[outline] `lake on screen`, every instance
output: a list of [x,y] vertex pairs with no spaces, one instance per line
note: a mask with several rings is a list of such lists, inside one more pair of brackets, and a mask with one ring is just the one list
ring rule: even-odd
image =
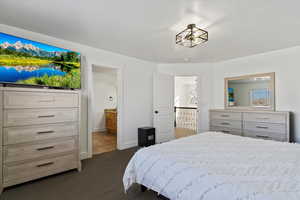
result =
[[56,75],[57,76],[63,76],[67,73],[62,71],[61,71],[59,66],[55,67],[52,66],[54,65],[47,65],[43,66],[0,66],[0,82],[12,82],[12,83],[23,80],[26,80],[33,77],[41,77],[45,75],[52,76]]

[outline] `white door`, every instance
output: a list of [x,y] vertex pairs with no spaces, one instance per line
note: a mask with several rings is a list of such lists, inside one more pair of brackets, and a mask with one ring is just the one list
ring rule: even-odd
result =
[[202,115],[200,108],[201,102],[200,95],[201,89],[201,85],[200,85],[201,83],[200,76],[197,76],[196,83],[196,87],[197,103],[197,107],[196,120],[196,124],[197,128],[196,129],[196,133],[199,133],[201,130],[201,113]]
[[166,74],[160,73],[154,73],[154,95],[153,106],[154,126],[156,129],[156,143],[160,143],[164,142],[169,141],[175,138],[174,131],[174,76]]

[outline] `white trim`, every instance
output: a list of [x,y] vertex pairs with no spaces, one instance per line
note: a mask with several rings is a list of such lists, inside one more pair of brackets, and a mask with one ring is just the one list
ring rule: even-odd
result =
[[106,132],[106,128],[93,128],[93,132]]
[[205,129],[201,129],[199,128],[197,132],[197,134],[203,133],[208,131]]
[[123,146],[127,146],[123,144],[123,115],[124,117],[123,110],[123,103],[124,99],[123,94],[124,86],[123,81],[123,68],[121,67],[105,65],[106,64],[93,63],[90,68],[89,72],[89,76],[88,97],[88,146],[88,156],[90,159],[93,155],[92,148],[92,138],[93,126],[92,122],[93,116],[93,95],[94,97],[93,90],[93,80],[92,71],[93,67],[101,67],[112,68],[117,70],[117,106],[118,110],[117,119],[117,149],[121,150]]
[[80,155],[80,160],[82,160],[86,159],[91,158],[88,153],[89,152],[81,152]]
[[117,149],[120,150],[123,145],[124,139],[123,126],[124,112],[123,108],[124,102],[124,77],[123,68],[116,68],[118,69],[117,74],[117,112],[118,110],[117,119]]
[[[89,70],[91,69],[90,64],[87,60],[85,55],[82,55],[81,60],[82,65],[83,67],[81,73],[81,81],[82,85],[81,90],[81,105],[80,107],[82,112],[80,112],[80,127],[79,125],[80,133],[79,139],[80,147],[80,155],[83,154],[88,153],[88,138],[86,138],[86,134],[88,133],[88,122],[89,124],[88,117],[88,109],[85,113],[84,110],[88,108],[87,107],[89,103],[89,97],[88,99],[89,91],[89,85],[90,85],[88,77],[89,75]],[[87,156],[84,156],[84,158],[88,158],[88,154]]]
[[197,87],[196,85],[197,99],[197,126],[197,134],[202,133],[200,132],[205,132],[203,128],[202,126],[201,128],[201,110],[202,104],[201,99],[202,101],[201,94],[201,87],[203,87],[202,78],[200,74],[198,73],[175,73],[174,76],[174,82],[176,77],[197,77],[197,83],[196,81]]
[[90,77],[89,78],[87,81],[87,110],[88,108],[87,115],[87,150],[88,158],[91,158],[93,154],[92,149],[92,138],[93,126],[92,122],[93,118],[92,106],[93,90],[93,81],[92,70],[93,66],[91,63],[88,68],[86,77]]
[[138,146],[138,142],[136,141],[130,141],[132,142],[127,142],[121,145],[118,149],[120,150],[129,149],[127,148],[137,147]]

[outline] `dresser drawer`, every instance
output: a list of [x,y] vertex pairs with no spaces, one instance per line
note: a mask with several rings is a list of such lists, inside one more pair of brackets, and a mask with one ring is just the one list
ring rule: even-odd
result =
[[265,132],[278,133],[285,134],[286,132],[286,128],[285,124],[274,124],[270,123],[252,122],[246,121],[244,124],[244,129],[247,130],[255,132]]
[[41,160],[29,163],[27,163],[19,165],[10,165],[4,164],[3,173],[4,171],[4,185],[5,187],[24,182],[28,181],[53,174],[72,169],[76,168],[78,165],[78,155],[74,154],[70,154],[62,156],[46,159]]
[[63,107],[78,107],[79,105],[78,93],[63,93],[31,92],[21,92],[9,91],[5,91],[4,94],[4,108],[49,108],[58,107],[56,108]]
[[33,125],[42,124],[54,123],[67,122],[73,122],[78,121],[78,109],[76,108],[71,108],[67,109],[14,109],[4,110],[4,127],[13,126]]
[[242,113],[238,112],[225,112],[211,111],[210,114],[210,119],[219,119],[230,120],[234,120],[241,121],[242,119]]
[[247,130],[245,130],[243,134],[244,136],[249,137],[262,139],[271,140],[286,142],[288,142],[287,135],[285,134],[274,133],[266,132],[255,132]]
[[269,123],[280,123],[285,124],[286,122],[286,116],[285,114],[269,113],[244,113],[243,115],[244,121],[262,122]]
[[4,145],[10,144],[14,144],[28,142],[40,141],[41,140],[63,137],[78,135],[78,124],[76,123],[70,122],[72,123],[62,123],[54,124],[40,125],[30,126],[14,127],[4,128],[3,131],[3,140]]
[[70,137],[72,138],[56,140],[39,142],[38,142],[34,144],[26,145],[28,144],[16,145],[8,145],[3,147],[3,152],[4,158],[3,156],[4,163],[13,162],[17,162],[22,161],[39,158],[43,156],[47,156],[60,153],[74,151],[76,150],[76,147],[77,141],[75,137]]
[[241,129],[242,127],[242,122],[240,121],[228,120],[224,120],[215,119],[211,120],[211,125],[213,126],[224,127],[236,129]]
[[241,137],[242,133],[241,129],[234,129],[225,127],[212,126],[210,127],[210,131],[212,131],[221,132],[234,135],[240,135]]

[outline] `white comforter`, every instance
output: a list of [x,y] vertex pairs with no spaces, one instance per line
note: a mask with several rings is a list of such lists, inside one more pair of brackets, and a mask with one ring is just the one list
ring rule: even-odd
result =
[[124,186],[126,191],[134,183],[142,184],[147,187],[167,197],[172,200],[300,200],[300,145],[242,137],[212,132],[205,133],[141,149],[135,154],[129,163],[125,172],[123,179]]

